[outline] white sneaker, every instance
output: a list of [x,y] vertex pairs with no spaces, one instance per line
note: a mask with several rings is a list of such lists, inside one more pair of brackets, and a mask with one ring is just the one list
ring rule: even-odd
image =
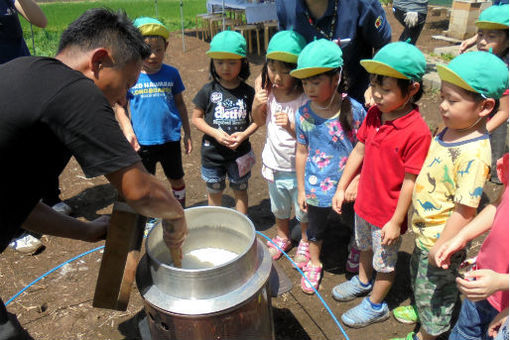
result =
[[62,201],[52,206],[52,209],[55,211],[65,215],[69,215],[72,213],[72,209],[69,205]]
[[23,233],[19,238],[15,239],[10,243],[9,242],[9,247],[18,252],[25,254],[32,254],[39,250],[43,245],[40,240],[29,234]]

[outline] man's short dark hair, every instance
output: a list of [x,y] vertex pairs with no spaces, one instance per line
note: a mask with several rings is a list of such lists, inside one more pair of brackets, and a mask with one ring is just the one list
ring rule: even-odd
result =
[[144,42],[144,38],[139,31],[132,23],[124,11],[120,10],[116,12],[105,8],[96,8],[88,10],[68,26],[61,36],[57,54],[69,47],[77,47],[84,51],[89,51],[96,48],[106,48],[110,49],[117,65],[122,66],[130,61],[146,59],[151,53],[150,47]]

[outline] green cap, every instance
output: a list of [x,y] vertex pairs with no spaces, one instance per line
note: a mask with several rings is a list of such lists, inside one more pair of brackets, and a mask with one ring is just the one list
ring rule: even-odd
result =
[[135,27],[139,29],[143,36],[160,36],[167,40],[169,36],[169,31],[167,27],[162,23],[156,19],[148,17],[141,17],[136,19],[133,23]]
[[297,63],[298,57],[301,52],[306,45],[306,41],[304,37],[298,33],[290,30],[285,30],[277,33],[272,37],[268,45],[266,56],[266,58],[294,64]]
[[394,42],[386,45],[379,50],[372,59],[364,59],[360,61],[361,65],[370,73],[401,79],[408,79],[416,81],[420,81],[425,72],[426,66],[426,61],[422,52],[415,46],[407,42]]
[[509,28],[509,4],[501,4],[499,5],[494,5],[484,10],[480,15],[478,21],[475,22],[475,25],[480,29],[489,29],[500,30]]
[[320,40],[315,40],[306,45],[299,55],[297,62],[297,68],[291,71],[290,75],[299,79],[303,79],[311,77],[343,66],[342,51],[336,43],[325,39],[318,39]]
[[452,60],[447,66],[443,65],[437,65],[438,74],[442,81],[446,81],[469,91],[479,93],[486,98],[490,98],[499,99],[508,87],[508,69],[505,63],[498,57],[488,52],[480,51],[475,51],[462,54]]
[[246,40],[240,33],[233,31],[226,30],[219,33],[215,35],[211,41],[210,45],[210,49],[206,53],[208,56],[214,59],[240,59],[246,57]]

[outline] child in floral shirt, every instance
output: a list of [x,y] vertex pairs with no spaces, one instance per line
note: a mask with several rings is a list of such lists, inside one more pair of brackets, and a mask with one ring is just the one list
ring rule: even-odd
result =
[[[291,72],[291,76],[302,79],[304,91],[310,100],[297,111],[295,122],[297,144],[296,151],[296,170],[298,186],[298,201],[301,209],[308,212],[309,225],[307,231],[309,243],[310,260],[303,270],[310,283],[303,278],[300,286],[305,293],[312,294],[318,288],[322,271],[322,264],[319,258],[329,215],[336,216],[331,207],[332,198],[348,157],[356,142],[356,133],[366,114],[362,105],[349,97],[343,92],[342,71],[342,52],[338,45],[323,38],[308,44],[299,55],[297,68]],[[345,215],[340,223],[352,228],[353,221]]]

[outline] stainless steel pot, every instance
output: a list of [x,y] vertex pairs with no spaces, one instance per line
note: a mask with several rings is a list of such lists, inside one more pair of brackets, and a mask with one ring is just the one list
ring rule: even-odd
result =
[[[220,339],[274,339],[274,332],[268,283],[272,261],[266,246],[257,238],[253,224],[246,216],[234,210],[220,207],[196,207],[185,210],[189,233],[183,247],[183,268],[172,267],[170,254],[162,240],[162,229],[160,224],[151,231],[146,241],[146,255],[142,258],[137,271],[137,285],[144,300],[152,339],[177,339],[181,340]],[[212,259],[191,260],[192,255],[203,250],[215,251],[221,255],[231,255],[227,258]]]

